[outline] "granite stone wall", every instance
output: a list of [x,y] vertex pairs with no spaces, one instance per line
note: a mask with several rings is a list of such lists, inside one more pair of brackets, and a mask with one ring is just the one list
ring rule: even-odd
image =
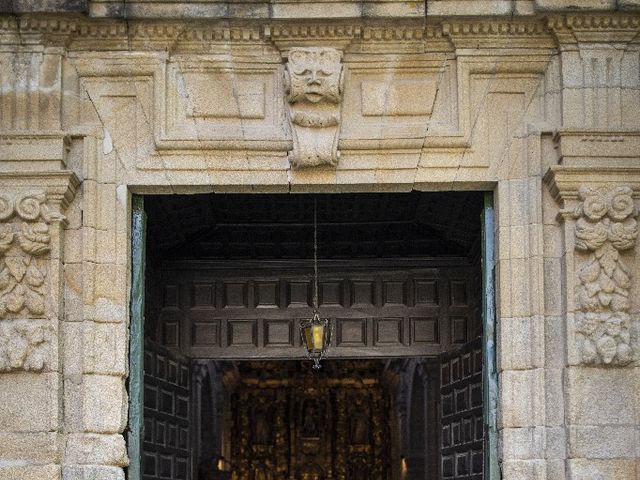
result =
[[490,190],[495,194],[500,461],[504,480],[640,480],[640,266],[637,219],[640,192],[640,0],[428,0],[424,2],[324,0],[312,2],[287,0],[246,1],[50,0],[0,3],[0,479],[121,480],[128,462],[126,446],[131,202],[131,193],[268,192],[348,192]]

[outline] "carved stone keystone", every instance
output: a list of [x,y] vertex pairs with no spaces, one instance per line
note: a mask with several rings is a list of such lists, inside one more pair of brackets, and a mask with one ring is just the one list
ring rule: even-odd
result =
[[289,106],[289,117],[293,139],[293,149],[289,154],[289,159],[293,168],[300,168],[326,165],[336,166],[340,155],[337,149],[341,115],[340,104],[343,91],[344,75],[340,52],[333,48],[292,48],[289,52],[288,64],[285,69],[285,89]]

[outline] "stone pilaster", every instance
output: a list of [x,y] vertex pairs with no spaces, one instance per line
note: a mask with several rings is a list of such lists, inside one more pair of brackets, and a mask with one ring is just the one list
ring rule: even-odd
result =
[[62,287],[64,214],[78,187],[78,181],[73,173],[66,171],[0,173],[0,284],[0,401],[3,405],[1,419],[3,439],[0,443],[0,456],[6,461],[0,469],[0,478],[59,478],[59,449],[62,439],[62,367],[60,359],[60,348],[62,312]]
[[545,178],[561,209],[559,219],[564,235],[563,281],[566,293],[563,316],[566,326],[564,385],[565,419],[567,427],[567,478],[574,479],[597,477],[635,480],[637,453],[633,445],[637,445],[637,414],[640,403],[637,392],[639,387],[638,346],[638,262],[636,248],[638,231],[636,219],[640,195],[640,168],[614,168],[598,170],[574,166],[556,166],[549,170]]

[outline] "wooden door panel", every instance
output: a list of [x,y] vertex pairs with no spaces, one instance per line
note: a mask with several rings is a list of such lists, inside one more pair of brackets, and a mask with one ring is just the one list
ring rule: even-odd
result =
[[188,359],[169,350],[146,338],[144,356],[144,421],[142,475],[142,480],[191,480],[191,473],[190,396],[190,364]]
[[[191,265],[167,264],[162,274],[165,304],[161,307],[158,337],[167,346],[193,358],[301,358],[302,353],[298,331],[300,322],[312,316],[313,293],[308,265],[292,261],[288,266],[283,264],[274,266],[256,264],[255,268],[243,270],[211,265],[204,262],[196,268]],[[361,355],[364,348],[370,356],[434,356],[467,342],[479,319],[475,318],[477,308],[470,266],[442,265],[436,268],[420,265],[399,267],[392,260],[386,265],[369,265],[358,262],[325,270],[319,285],[320,313],[331,320],[334,328],[331,355],[337,358]]]
[[441,420],[441,474],[443,480],[481,480],[483,476],[483,439],[484,433],[482,383],[482,344],[480,338],[454,351],[442,355],[440,368]]

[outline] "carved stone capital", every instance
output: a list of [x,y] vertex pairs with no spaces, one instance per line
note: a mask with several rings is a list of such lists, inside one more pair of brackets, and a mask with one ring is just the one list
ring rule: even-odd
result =
[[339,154],[337,147],[341,116],[340,104],[342,99],[344,76],[343,66],[341,62],[341,54],[337,49],[322,47],[297,47],[290,50],[285,72],[285,91],[289,105],[289,118],[293,139],[293,149],[289,154],[289,159],[293,168],[300,168],[327,165],[333,166],[337,165]]

